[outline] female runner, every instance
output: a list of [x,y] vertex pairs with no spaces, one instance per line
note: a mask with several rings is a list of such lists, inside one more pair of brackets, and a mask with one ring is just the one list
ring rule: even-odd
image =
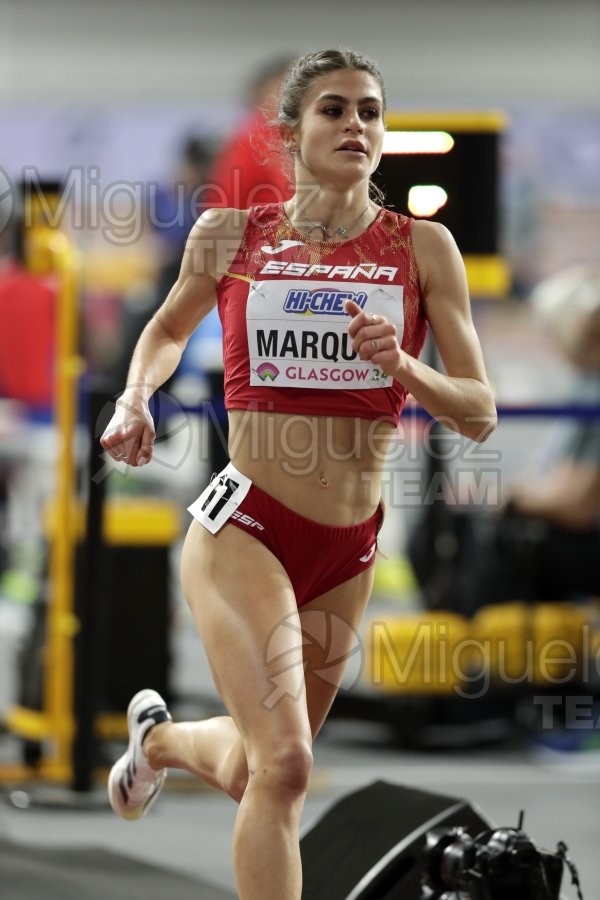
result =
[[[186,769],[229,794],[239,805],[233,837],[233,861],[241,900],[298,900],[301,895],[299,821],[311,774],[312,744],[334,700],[342,673],[320,677],[327,660],[343,658],[371,593],[377,534],[381,522],[380,483],[386,448],[393,436],[408,392],[433,416],[470,438],[480,442],[495,427],[495,408],[472,320],[463,262],[452,237],[442,225],[393,213],[371,199],[369,178],[379,163],[384,135],[385,87],[376,63],[357,53],[336,50],[308,54],[292,64],[283,83],[278,118],[281,137],[293,162],[296,190],[291,200],[245,210],[206,211],[191,231],[176,284],[143,331],[134,352],[127,385],[101,443],[112,457],[137,467],[152,460],[154,434],[149,398],[175,371],[188,338],[217,302],[222,322],[230,462],[189,509],[193,516],[181,557],[182,586],[209,658],[214,681],[229,715],[195,723],[173,723],[162,698],[152,690],[141,691],[129,704],[129,749],[110,771],[109,794],[114,810],[126,819],[139,818],[155,801],[170,766]],[[351,627],[334,631],[335,650],[303,638],[302,617],[314,609]],[[446,370],[443,375],[417,360],[429,323]]]

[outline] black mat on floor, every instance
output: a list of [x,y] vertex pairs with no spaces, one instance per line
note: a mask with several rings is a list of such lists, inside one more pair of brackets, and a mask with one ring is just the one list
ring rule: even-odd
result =
[[234,895],[214,886],[101,849],[80,848],[69,850],[16,844],[0,839],[0,897],[4,900],[235,900]]

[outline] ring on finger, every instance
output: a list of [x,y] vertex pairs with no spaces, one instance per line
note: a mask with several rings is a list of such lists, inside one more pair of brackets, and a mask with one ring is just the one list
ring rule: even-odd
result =
[[376,339],[372,339],[371,344],[372,342],[372,348],[374,353],[378,352],[379,346],[379,341]]

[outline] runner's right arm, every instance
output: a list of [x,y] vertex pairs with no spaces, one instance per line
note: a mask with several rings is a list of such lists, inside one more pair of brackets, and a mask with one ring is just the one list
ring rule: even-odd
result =
[[186,244],[179,276],[164,302],[143,329],[132,356],[125,390],[117,401],[115,413],[99,442],[113,459],[138,466],[150,461],[154,440],[154,427],[148,404],[153,393],[175,372],[189,338],[202,320],[217,303],[217,284],[235,247],[238,229],[231,226],[231,211],[219,210],[208,210],[200,217],[191,230]]

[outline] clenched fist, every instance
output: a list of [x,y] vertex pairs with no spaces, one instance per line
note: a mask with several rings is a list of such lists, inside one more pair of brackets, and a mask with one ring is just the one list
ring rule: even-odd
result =
[[142,466],[149,462],[152,457],[155,435],[154,423],[146,400],[130,399],[124,395],[116,402],[116,410],[100,440],[102,446],[115,461],[127,463],[132,466]]
[[404,354],[398,341],[396,326],[387,320],[384,316],[366,312],[353,300],[345,300],[344,307],[346,311],[352,318],[348,331],[351,338],[354,351],[358,353],[361,360],[367,360],[376,364],[387,374],[395,377],[401,368]]

